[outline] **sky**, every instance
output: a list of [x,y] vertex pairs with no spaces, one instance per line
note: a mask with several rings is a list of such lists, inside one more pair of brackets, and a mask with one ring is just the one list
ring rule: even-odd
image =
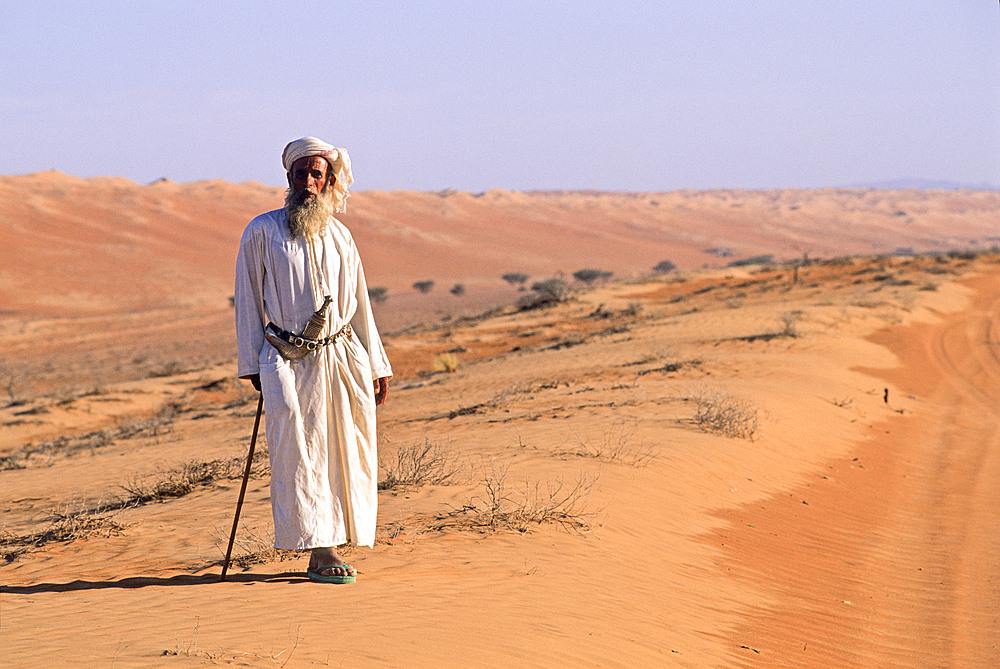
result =
[[286,142],[311,134],[348,150],[354,166],[355,190],[567,190],[664,191],[686,188],[813,188],[883,182],[905,177],[1000,186],[1000,4],[979,0],[655,0],[640,2],[575,0],[408,2],[357,1],[298,3],[184,0],[127,2],[4,0],[0,29],[0,174],[17,175],[52,169],[79,177],[122,176],[144,184],[164,177],[179,182],[219,179],[285,185],[280,153]]

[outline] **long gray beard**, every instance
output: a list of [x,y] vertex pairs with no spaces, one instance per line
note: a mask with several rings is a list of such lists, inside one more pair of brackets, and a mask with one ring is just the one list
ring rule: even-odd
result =
[[334,211],[332,198],[325,192],[321,193],[315,198],[303,197],[305,192],[297,192],[290,189],[286,190],[285,208],[289,230],[293,237],[301,236],[306,239],[319,237],[324,231]]

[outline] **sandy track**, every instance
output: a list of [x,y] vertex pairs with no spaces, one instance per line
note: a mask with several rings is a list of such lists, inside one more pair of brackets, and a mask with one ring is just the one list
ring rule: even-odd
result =
[[743,576],[767,583],[766,591],[775,601],[769,606],[745,612],[737,637],[744,640],[739,667],[1000,667],[1000,422],[1000,359],[996,353],[1000,323],[1000,277],[994,274],[968,282],[977,291],[973,307],[934,324],[917,324],[886,329],[871,338],[898,354],[901,367],[879,374],[893,385],[888,404],[897,414],[873,425],[873,439],[849,458],[833,461],[799,488],[743,509],[726,535],[730,569],[752,566]]

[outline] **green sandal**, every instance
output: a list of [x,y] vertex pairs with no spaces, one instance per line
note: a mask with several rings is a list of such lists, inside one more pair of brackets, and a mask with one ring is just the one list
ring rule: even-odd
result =
[[316,582],[340,584],[356,583],[356,577],[348,575],[325,575],[321,573],[328,569],[336,569],[338,568],[347,570],[354,569],[348,564],[336,564],[326,565],[315,568],[309,568],[307,571],[308,578]]

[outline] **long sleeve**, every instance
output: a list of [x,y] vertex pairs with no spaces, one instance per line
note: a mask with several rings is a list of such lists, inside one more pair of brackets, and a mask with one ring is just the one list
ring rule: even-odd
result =
[[243,377],[259,373],[259,355],[264,342],[264,329],[266,320],[263,294],[264,290],[265,269],[263,263],[264,241],[261,229],[252,223],[244,231],[241,241],[235,271],[235,288],[234,299],[238,354],[238,376]]

